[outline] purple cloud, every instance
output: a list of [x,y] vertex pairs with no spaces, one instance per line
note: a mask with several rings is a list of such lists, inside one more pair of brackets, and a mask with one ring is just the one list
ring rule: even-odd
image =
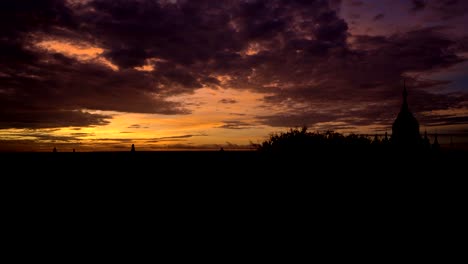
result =
[[[401,81],[405,76],[409,85],[411,106],[416,115],[424,111],[442,109],[459,109],[465,107],[466,92],[446,93],[437,92],[448,83],[418,79],[414,74],[447,69],[466,60],[461,54],[465,50],[467,34],[451,34],[448,27],[417,27],[391,35],[352,35],[348,30],[348,22],[340,17],[339,1],[266,0],[248,1],[117,1],[95,0],[72,4],[67,1],[42,0],[22,4],[11,1],[0,2],[0,29],[3,35],[0,41],[0,129],[106,125],[112,116],[93,114],[92,110],[100,110],[171,115],[191,113],[183,103],[169,100],[171,96],[193,93],[203,87],[243,89],[265,94],[262,104],[274,110],[270,116],[258,116],[260,123],[276,126],[306,125],[334,121],[350,127],[373,124],[388,124],[399,108]],[[97,60],[82,60],[53,51],[36,48],[38,39],[63,39],[73,44],[86,43],[102,49],[101,57],[119,68],[112,69]],[[421,12],[436,12],[440,18],[464,17],[468,11],[465,1],[428,1],[409,1],[411,10]],[[245,128],[251,125],[232,121],[224,123],[223,128]],[[440,117],[438,121],[445,124],[466,122],[464,118],[450,119]],[[373,11],[367,16],[377,20],[382,19],[383,13]],[[222,84],[215,76],[226,75],[231,77]],[[428,124],[433,124],[438,117],[427,117]],[[135,68],[150,65],[149,70],[142,71]],[[231,99],[223,99],[219,103],[236,103]],[[363,1],[353,1],[354,6],[364,5]]]

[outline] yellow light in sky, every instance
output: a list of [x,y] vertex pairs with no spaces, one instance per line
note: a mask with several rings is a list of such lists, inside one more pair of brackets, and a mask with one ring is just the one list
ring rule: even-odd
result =
[[[219,149],[219,145],[229,150],[230,143],[249,147],[250,142],[258,142],[264,139],[270,132],[281,130],[259,124],[256,119],[257,115],[271,114],[271,110],[259,107],[259,100],[265,95],[245,90],[201,88],[190,94],[175,96],[168,99],[172,101],[184,103],[193,113],[186,115],[169,115],[129,113],[81,109],[86,112],[109,115],[113,116],[108,125],[101,126],[77,128],[73,127],[61,128],[57,130],[36,130],[37,134],[43,132],[58,138],[52,141],[46,141],[39,137],[35,140],[41,151],[49,151],[56,145],[69,151],[74,148],[78,151],[96,151],[129,150],[132,143],[140,150],[165,150],[183,147]],[[237,129],[229,129],[221,127],[230,122],[242,122],[242,126]],[[15,134],[20,135],[22,131],[2,130],[0,134],[0,138]],[[18,136],[17,139],[27,139],[23,136]],[[31,133],[30,139],[34,139],[34,133]],[[67,141],[66,137],[75,138]],[[62,142],[60,138],[66,139]]]

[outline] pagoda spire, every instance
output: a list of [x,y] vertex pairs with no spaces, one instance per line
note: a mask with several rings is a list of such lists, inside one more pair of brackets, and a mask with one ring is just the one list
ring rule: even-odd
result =
[[417,145],[421,143],[421,137],[419,129],[419,123],[410,111],[408,106],[407,97],[408,95],[406,87],[406,83],[403,78],[404,84],[403,93],[402,91],[403,100],[400,111],[392,126],[392,142],[398,145],[405,146],[413,146]]

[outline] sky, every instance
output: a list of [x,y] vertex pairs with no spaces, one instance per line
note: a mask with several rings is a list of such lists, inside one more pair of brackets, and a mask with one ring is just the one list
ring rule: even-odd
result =
[[454,0],[178,0],[1,0],[0,5],[0,151],[51,151],[54,146],[60,151],[110,151],[129,150],[132,143],[139,150],[206,149],[244,149],[264,140],[272,133],[306,125],[312,131],[321,132],[331,130],[342,133],[380,134],[391,133],[391,125],[400,110],[404,81],[407,87],[409,108],[419,121],[421,130],[460,142],[468,139],[468,1]]

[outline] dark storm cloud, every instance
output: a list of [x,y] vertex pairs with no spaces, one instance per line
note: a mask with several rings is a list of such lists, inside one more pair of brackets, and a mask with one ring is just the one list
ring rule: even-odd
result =
[[430,2],[432,2],[432,6],[433,10],[439,13],[442,19],[449,19],[461,16],[465,16],[467,14],[468,10],[468,2],[464,0],[434,0]]
[[38,60],[38,54],[27,49],[29,34],[40,31],[50,33],[55,32],[57,27],[63,27],[72,29],[76,27],[72,17],[72,10],[65,6],[65,1],[57,0],[18,1],[7,0],[0,2],[0,61],[2,68],[6,65],[13,68],[13,70],[18,70],[22,67]]
[[408,71],[423,71],[440,68],[445,68],[464,61],[464,59],[452,51],[456,44],[450,37],[441,33],[439,28],[427,28],[413,31],[402,34],[398,34],[387,37],[381,37],[359,36],[357,39],[357,45],[361,52],[358,56],[363,56],[364,60],[360,63],[363,67],[368,66],[376,67],[372,71],[377,72],[379,80],[381,78],[380,74],[385,73],[396,74],[400,75]]
[[61,55],[52,56],[44,55],[37,61],[23,64],[21,69],[12,68],[8,63],[3,70],[9,75],[0,77],[0,92],[0,101],[2,105],[0,112],[0,123],[2,128],[15,127],[53,127],[102,125],[107,124],[111,116],[98,114],[93,114],[83,111],[76,111],[80,109],[108,110],[128,112],[174,114],[187,112],[179,107],[179,104],[166,101],[157,95],[150,78],[135,70],[124,70],[116,72],[104,66],[91,63],[72,61],[64,61]]
[[[168,114],[190,114],[184,104],[169,101],[167,97],[183,94],[190,94],[201,87],[247,89],[269,95],[264,98],[265,106],[273,109],[277,106],[289,109],[277,114],[259,118],[263,123],[276,126],[307,125],[337,120],[347,126],[386,123],[399,108],[402,77],[410,72],[421,72],[447,68],[464,60],[456,53],[465,50],[462,41],[444,33],[444,28],[427,28],[386,36],[351,36],[347,23],[338,14],[339,1],[267,0],[249,1],[144,1],[116,1],[98,0],[77,2],[44,0],[40,1],[1,1],[0,10],[0,128],[26,128],[106,125],[112,117],[91,110]],[[75,44],[84,43],[104,49],[100,56],[116,65],[119,69],[111,69],[97,59],[84,60],[37,48],[34,44],[43,39],[57,39]],[[436,95],[428,91],[435,86],[408,78],[413,94],[415,112],[426,111],[429,106],[439,110],[457,106],[465,95],[442,94]],[[466,13],[466,1],[411,1],[413,9],[440,9],[438,14],[459,16]],[[245,128],[251,125],[227,120],[222,128]],[[133,68],[152,64],[153,71],[139,71]],[[231,77],[224,83],[217,79],[221,74]],[[363,5],[362,1],[354,1],[353,5]],[[380,19],[384,14],[378,14],[375,18]]]
[[[285,71],[286,79],[292,77],[297,80],[293,86],[290,80],[282,84],[278,82],[281,91],[265,98],[265,102],[273,106],[280,104],[291,110],[279,115],[260,117],[263,123],[275,126],[292,126],[311,125],[319,122],[334,121],[344,121],[350,125],[390,124],[398,111],[401,100],[402,78],[408,72],[422,72],[446,68],[465,61],[453,51],[457,42],[440,32],[439,28],[429,28],[388,36],[356,36],[352,47],[345,47],[344,51],[328,55],[324,58],[316,57],[314,65],[306,65],[300,68],[306,71],[309,79],[300,71]],[[450,107],[464,107],[460,104],[467,100],[466,94],[434,94],[427,90],[443,86],[447,82],[426,81],[405,77],[411,93],[410,98],[411,106],[415,112],[443,109]],[[307,105],[297,109],[293,109],[298,102]]]
[[5,107],[5,104],[0,111],[0,129],[13,128],[42,128],[65,127],[84,126],[105,125],[109,123],[110,115],[92,114],[81,111],[63,110],[39,108],[30,108],[26,106],[19,110],[19,107]]
[[373,19],[374,20],[379,20],[384,18],[386,16],[382,13],[378,13],[380,14],[375,15]]
[[361,6],[365,4],[361,1],[357,0],[353,0],[352,2],[351,0],[351,5],[354,6]]
[[[129,69],[124,69],[116,72],[94,61],[81,61],[58,54],[48,53],[33,46],[41,38],[66,38],[70,41],[86,41],[97,44],[97,38],[86,31],[83,22],[87,15],[72,9],[63,1],[1,1],[0,6],[0,29],[2,33],[0,40],[0,103],[0,128],[28,128],[103,125],[108,124],[110,116],[90,113],[79,109],[108,110],[131,112],[173,114],[189,113],[176,103],[168,102],[158,93],[157,80],[148,74]],[[182,84],[187,85],[188,80],[180,78]]]
[[415,12],[419,11],[424,10],[427,4],[425,0],[412,0],[411,5],[412,3],[412,5],[410,10],[414,12]]
[[437,18],[445,20],[449,20],[455,18],[466,15],[468,11],[468,2],[464,0],[413,0],[410,4],[410,12],[416,12],[429,11],[434,14]]
[[235,31],[228,26],[231,14],[229,1],[180,1],[176,4],[161,5],[156,1],[114,1],[98,0],[90,2],[89,7],[93,8],[94,12],[82,14],[87,18],[84,27],[95,36],[99,36],[99,41],[109,49],[107,56],[121,67],[127,68],[144,64],[146,59],[155,57],[167,60],[172,63],[182,65],[189,65],[201,60],[208,60],[213,53],[227,49],[238,49],[242,46],[235,38]]

